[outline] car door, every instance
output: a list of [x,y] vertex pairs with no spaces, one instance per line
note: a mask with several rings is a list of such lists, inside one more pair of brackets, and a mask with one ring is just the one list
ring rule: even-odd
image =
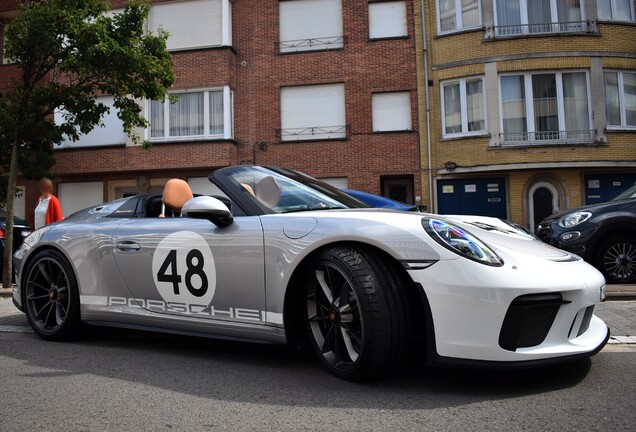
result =
[[130,295],[129,299],[115,300],[128,306],[135,305],[153,312],[217,320],[265,323],[265,293],[263,233],[260,218],[254,217],[237,217],[233,224],[225,228],[219,228],[207,220],[186,218],[152,218],[124,219],[113,235],[114,254],[117,267]]

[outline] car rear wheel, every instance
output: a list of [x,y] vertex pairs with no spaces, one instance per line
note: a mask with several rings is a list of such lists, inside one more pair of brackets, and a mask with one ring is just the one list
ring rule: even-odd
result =
[[77,284],[73,270],[66,258],[59,252],[52,250],[46,250],[37,254],[31,262],[25,274],[24,285],[26,312],[27,318],[34,331],[41,337],[48,340],[67,340],[75,337],[78,333],[80,326],[79,295]]
[[375,253],[347,246],[338,246],[323,251],[312,263],[308,270],[305,297],[306,310],[305,320],[312,345],[325,366],[335,375],[344,379],[358,381],[370,380],[398,370],[407,353],[410,334],[410,313],[400,289],[399,279]]
[[615,236],[608,239],[599,246],[596,262],[597,266],[604,275],[608,283],[631,283],[636,282],[636,239],[627,237]]

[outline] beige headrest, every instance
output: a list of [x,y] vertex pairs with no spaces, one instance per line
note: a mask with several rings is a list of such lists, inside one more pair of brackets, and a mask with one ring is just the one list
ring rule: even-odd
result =
[[166,184],[164,188],[162,200],[165,205],[175,211],[180,211],[186,202],[193,198],[192,190],[186,181],[179,179],[171,179]]

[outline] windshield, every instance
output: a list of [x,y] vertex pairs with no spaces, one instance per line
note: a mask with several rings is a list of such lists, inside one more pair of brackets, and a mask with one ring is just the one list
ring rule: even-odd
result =
[[634,185],[611,200],[612,201],[618,201],[623,200],[636,199],[636,185]]
[[218,170],[222,175],[252,199],[256,200],[259,204],[276,213],[285,213],[305,211],[356,208],[364,208],[368,206],[331,186],[300,172],[277,167],[239,166]]

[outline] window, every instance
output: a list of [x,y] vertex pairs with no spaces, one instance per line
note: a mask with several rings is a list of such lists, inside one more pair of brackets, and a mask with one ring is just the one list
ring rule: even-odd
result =
[[2,53],[3,55],[3,59],[2,64],[9,64],[14,63],[6,56],[5,52],[6,48],[6,36],[10,25],[9,23],[5,23],[2,28],[3,36],[3,49]]
[[406,3],[403,1],[389,1],[391,2],[369,3],[369,35],[370,39],[377,39],[399,37],[404,37],[408,36]]
[[597,0],[598,12],[598,16],[599,20],[634,22],[635,18],[635,12],[633,0]]
[[279,34],[280,42],[279,46],[282,53],[335,49],[343,48],[344,44],[342,18],[342,9],[341,0],[289,0],[279,2],[279,11],[280,29]]
[[103,182],[84,182],[82,183],[61,183],[59,186],[59,197],[62,208],[63,215],[67,217],[76,212],[92,206],[100,204],[104,202],[104,191]]
[[149,26],[152,31],[162,28],[170,34],[167,43],[168,50],[179,50],[212,46],[231,45],[231,2],[227,0],[191,0],[187,1],[153,4],[148,19]]
[[290,87],[281,88],[281,129],[280,133],[282,141],[307,140],[337,139],[346,137],[345,104],[344,84],[332,84],[328,85],[321,85]]
[[163,101],[149,101],[150,122],[149,140],[170,140],[207,138],[212,139],[232,139],[232,106],[230,89],[226,87],[222,89],[177,93],[173,93],[169,96],[174,99],[174,103],[167,103]]
[[627,72],[609,71],[604,73],[605,89],[605,100],[607,124],[609,128],[636,128],[636,72]]
[[517,75],[505,75],[500,77],[500,83],[502,142],[511,144],[523,142],[574,143],[594,141],[594,133],[591,129],[589,102],[588,80],[586,72],[560,72],[558,73],[544,73]]
[[410,92],[391,92],[389,93],[376,93],[372,95],[372,110],[373,132],[384,131],[401,131],[412,130]]
[[[106,106],[110,110],[102,116],[101,124],[96,126],[92,131],[86,134],[79,134],[79,141],[72,141],[67,138],[58,146],[54,148],[72,148],[102,146],[117,145],[125,145],[126,141],[126,135],[123,128],[123,123],[117,115],[118,111],[114,106],[114,97],[98,97],[97,102]],[[54,120],[56,124],[63,124],[65,115],[64,110],[57,110],[54,114]]]
[[581,32],[587,30],[581,6],[582,0],[495,0],[496,12],[496,36],[514,36],[528,34],[567,32]]
[[443,133],[444,137],[449,137],[465,135],[483,134],[486,130],[484,86],[482,77],[477,77],[443,82],[441,86],[442,96],[442,111]]
[[479,0],[437,0],[438,32],[443,33],[479,27],[481,23],[481,19],[480,4]]

